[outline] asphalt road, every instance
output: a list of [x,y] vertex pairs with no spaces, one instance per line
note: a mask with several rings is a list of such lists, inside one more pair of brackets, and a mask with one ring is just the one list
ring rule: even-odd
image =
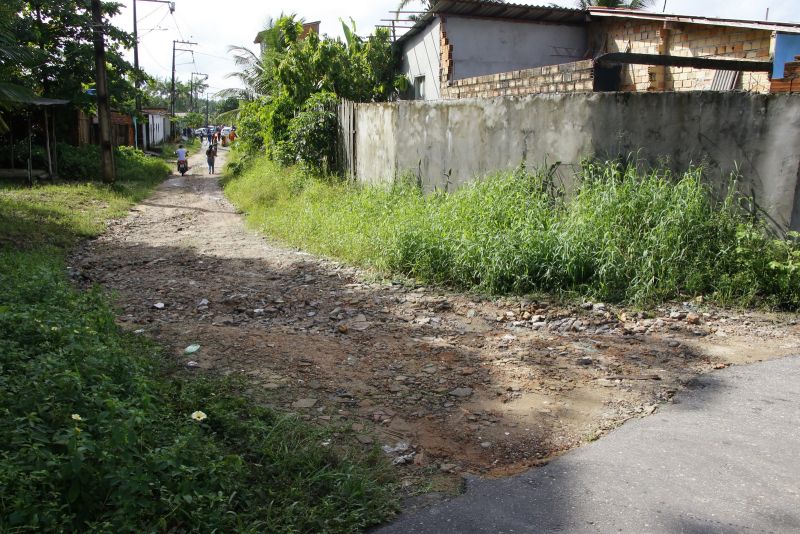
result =
[[394,523],[377,530],[380,534],[401,533],[595,533],[800,533],[800,356],[773,361],[726,369],[701,378],[691,389],[678,395],[673,405],[664,405],[651,417],[628,422],[605,438],[558,458],[546,466],[509,478],[497,480],[468,479],[465,495],[399,517]]

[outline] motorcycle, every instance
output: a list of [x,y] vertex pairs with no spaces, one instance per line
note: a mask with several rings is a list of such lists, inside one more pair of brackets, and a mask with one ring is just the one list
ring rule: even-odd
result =
[[183,176],[188,170],[188,161],[186,160],[179,160],[177,164],[178,168],[178,172]]

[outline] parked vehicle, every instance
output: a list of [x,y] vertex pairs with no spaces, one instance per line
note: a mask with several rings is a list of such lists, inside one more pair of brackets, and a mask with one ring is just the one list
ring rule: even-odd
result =
[[194,134],[198,136],[203,136],[207,135],[207,131],[206,128],[202,128],[202,127],[194,130]]

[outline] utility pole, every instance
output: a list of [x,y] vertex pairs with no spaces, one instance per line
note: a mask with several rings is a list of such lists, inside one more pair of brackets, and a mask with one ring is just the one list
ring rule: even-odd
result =
[[[194,98],[194,89],[193,82],[194,76],[198,76],[198,77],[202,76],[204,80],[208,79],[208,75],[204,73],[192,72],[190,80],[190,110],[193,112],[197,104],[197,99]],[[194,105],[191,103],[194,102]]]
[[[137,116],[141,114],[141,96],[140,92],[141,80],[139,75],[138,36],[137,5],[137,0],[133,0],[133,25],[134,47],[134,65],[135,69],[134,76],[135,98],[135,111]],[[171,13],[175,12],[175,2],[168,0],[138,0],[142,1],[167,4]],[[142,130],[141,143],[139,143],[139,129],[136,127],[135,136],[135,140],[136,144],[144,149],[145,138],[144,133],[144,124],[142,124]]]
[[107,82],[106,62],[101,4],[101,0],[91,0],[91,7],[93,26],[93,36],[95,53],[96,75],[97,108],[100,131],[101,163],[102,180],[107,183],[113,183],[116,179],[116,175],[111,138],[111,128],[109,98]]
[[186,41],[180,40],[173,40],[172,63],[172,70],[171,93],[171,117],[175,118],[175,102],[176,98],[175,91],[175,81],[176,67],[175,63],[176,57],[176,50],[183,51],[192,52],[192,49],[180,48],[176,48],[176,44],[197,45],[197,43],[193,42]]

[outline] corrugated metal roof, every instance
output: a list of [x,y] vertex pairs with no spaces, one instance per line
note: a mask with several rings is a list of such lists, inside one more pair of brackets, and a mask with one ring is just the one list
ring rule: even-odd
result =
[[769,31],[777,31],[789,33],[800,33],[800,24],[795,23],[764,21],[720,18],[696,16],[691,16],[649,12],[640,10],[613,8],[591,7],[588,11],[592,17],[613,18],[622,18],[659,21],[734,27],[739,27]]
[[608,17],[685,23],[748,28],[789,33],[800,33],[800,24],[794,23],[749,20],[677,15],[627,9],[592,7],[587,10],[565,8],[554,6],[541,6],[498,2],[493,0],[439,0],[430,10],[420,17],[412,27],[396,41],[400,43],[421,32],[436,15],[452,15],[519,20],[550,23],[579,24],[590,21],[592,17],[604,18]]
[[420,17],[409,31],[399,38],[398,42],[404,41],[423,30],[436,15],[449,15],[530,21],[537,22],[568,24],[580,24],[588,21],[588,15],[586,11],[555,6],[540,6],[499,2],[491,0],[439,0],[430,10]]

